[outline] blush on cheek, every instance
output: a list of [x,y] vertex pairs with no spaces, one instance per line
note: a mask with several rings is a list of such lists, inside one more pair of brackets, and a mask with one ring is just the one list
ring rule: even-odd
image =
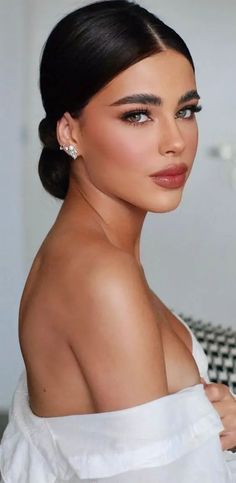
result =
[[124,129],[120,130],[110,129],[106,126],[100,125],[89,129],[86,134],[84,154],[85,159],[89,159],[91,163],[93,162],[103,170],[106,169],[114,169],[119,166],[125,167],[127,169],[144,165],[146,156],[145,153],[145,144],[144,140],[137,142],[137,139],[134,140],[130,134],[130,130],[124,133]]

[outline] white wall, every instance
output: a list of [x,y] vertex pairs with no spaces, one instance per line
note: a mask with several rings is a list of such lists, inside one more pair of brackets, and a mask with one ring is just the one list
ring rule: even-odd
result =
[[[186,187],[181,206],[174,212],[160,215],[149,214],[145,223],[142,239],[142,258],[150,284],[166,304],[177,311],[217,323],[236,325],[234,300],[235,296],[236,262],[235,252],[236,242],[236,192],[230,186],[228,178],[229,165],[208,156],[209,147],[224,141],[235,142],[236,109],[233,82],[236,72],[235,59],[236,35],[235,29],[236,3],[232,0],[227,0],[227,8],[222,9],[222,0],[191,2],[187,0],[175,0],[173,9],[173,0],[142,0],[141,4],[158,14],[178,31],[187,42],[195,60],[199,91],[202,96],[203,112],[199,115],[200,145],[194,169]],[[65,0],[2,0],[0,7],[0,49],[3,80],[0,84],[4,110],[1,108],[1,211],[4,229],[1,235],[1,262],[0,377],[0,410],[8,406],[16,380],[22,367],[17,336],[17,319],[18,305],[24,282],[36,251],[54,219],[61,203],[45,193],[36,174],[40,147],[37,133],[38,123],[44,115],[38,89],[38,72],[40,52],[50,30],[65,13],[88,2]],[[7,21],[10,17],[11,21],[10,29]]]
[[22,361],[18,345],[17,334],[18,305],[24,281],[23,244],[24,229],[23,222],[23,196],[22,183],[23,173],[22,169],[24,146],[24,132],[23,127],[24,97],[25,59],[25,18],[23,1],[6,0],[0,3],[0,97],[1,101],[0,118],[0,210],[1,227],[0,244],[0,366],[0,410],[8,407],[10,397],[18,376]]
[[[236,98],[234,94],[236,73],[235,55],[236,47],[236,4],[234,0],[227,0],[223,9],[221,0],[190,2],[186,0],[177,0],[173,10],[173,1],[158,2],[161,17],[169,22],[183,36],[191,50],[196,66],[198,85],[204,109],[199,116],[200,144],[194,168],[185,190],[182,203],[176,211],[165,215],[150,215],[143,236],[143,255],[150,282],[167,304],[178,311],[219,324],[236,326],[235,296],[236,292],[236,192],[231,188],[229,176],[232,166],[228,163],[209,157],[208,149],[225,141],[236,145]],[[153,5],[153,10],[158,8],[155,1],[142,1],[143,6]]]

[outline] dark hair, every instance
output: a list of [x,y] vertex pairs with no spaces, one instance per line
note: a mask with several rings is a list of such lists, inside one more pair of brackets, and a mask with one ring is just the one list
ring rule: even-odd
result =
[[49,193],[58,198],[64,199],[68,190],[70,170],[70,157],[64,151],[60,150],[56,134],[57,121],[68,111],[74,119],[79,117],[83,109],[94,95],[117,75],[135,63],[149,56],[169,48],[181,53],[188,59],[194,69],[192,57],[185,43],[177,33],[158,18],[136,3],[126,0],[106,0],[87,5],[72,12],[60,20],[49,35],[43,49],[40,66],[40,87],[43,105],[47,116],[39,123],[39,134],[43,147],[39,162],[39,175],[44,187]]

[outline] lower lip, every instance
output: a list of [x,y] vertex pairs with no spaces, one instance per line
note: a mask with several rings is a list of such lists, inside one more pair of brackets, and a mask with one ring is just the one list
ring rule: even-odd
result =
[[151,177],[155,183],[162,187],[172,189],[179,188],[183,186],[186,180],[186,173],[183,173],[183,174],[168,176],[153,176]]

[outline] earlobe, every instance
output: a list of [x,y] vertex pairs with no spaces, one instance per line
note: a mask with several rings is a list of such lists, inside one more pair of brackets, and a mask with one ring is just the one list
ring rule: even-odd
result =
[[71,145],[67,146],[60,145],[60,150],[63,150],[75,160],[78,156],[78,152],[75,146]]

